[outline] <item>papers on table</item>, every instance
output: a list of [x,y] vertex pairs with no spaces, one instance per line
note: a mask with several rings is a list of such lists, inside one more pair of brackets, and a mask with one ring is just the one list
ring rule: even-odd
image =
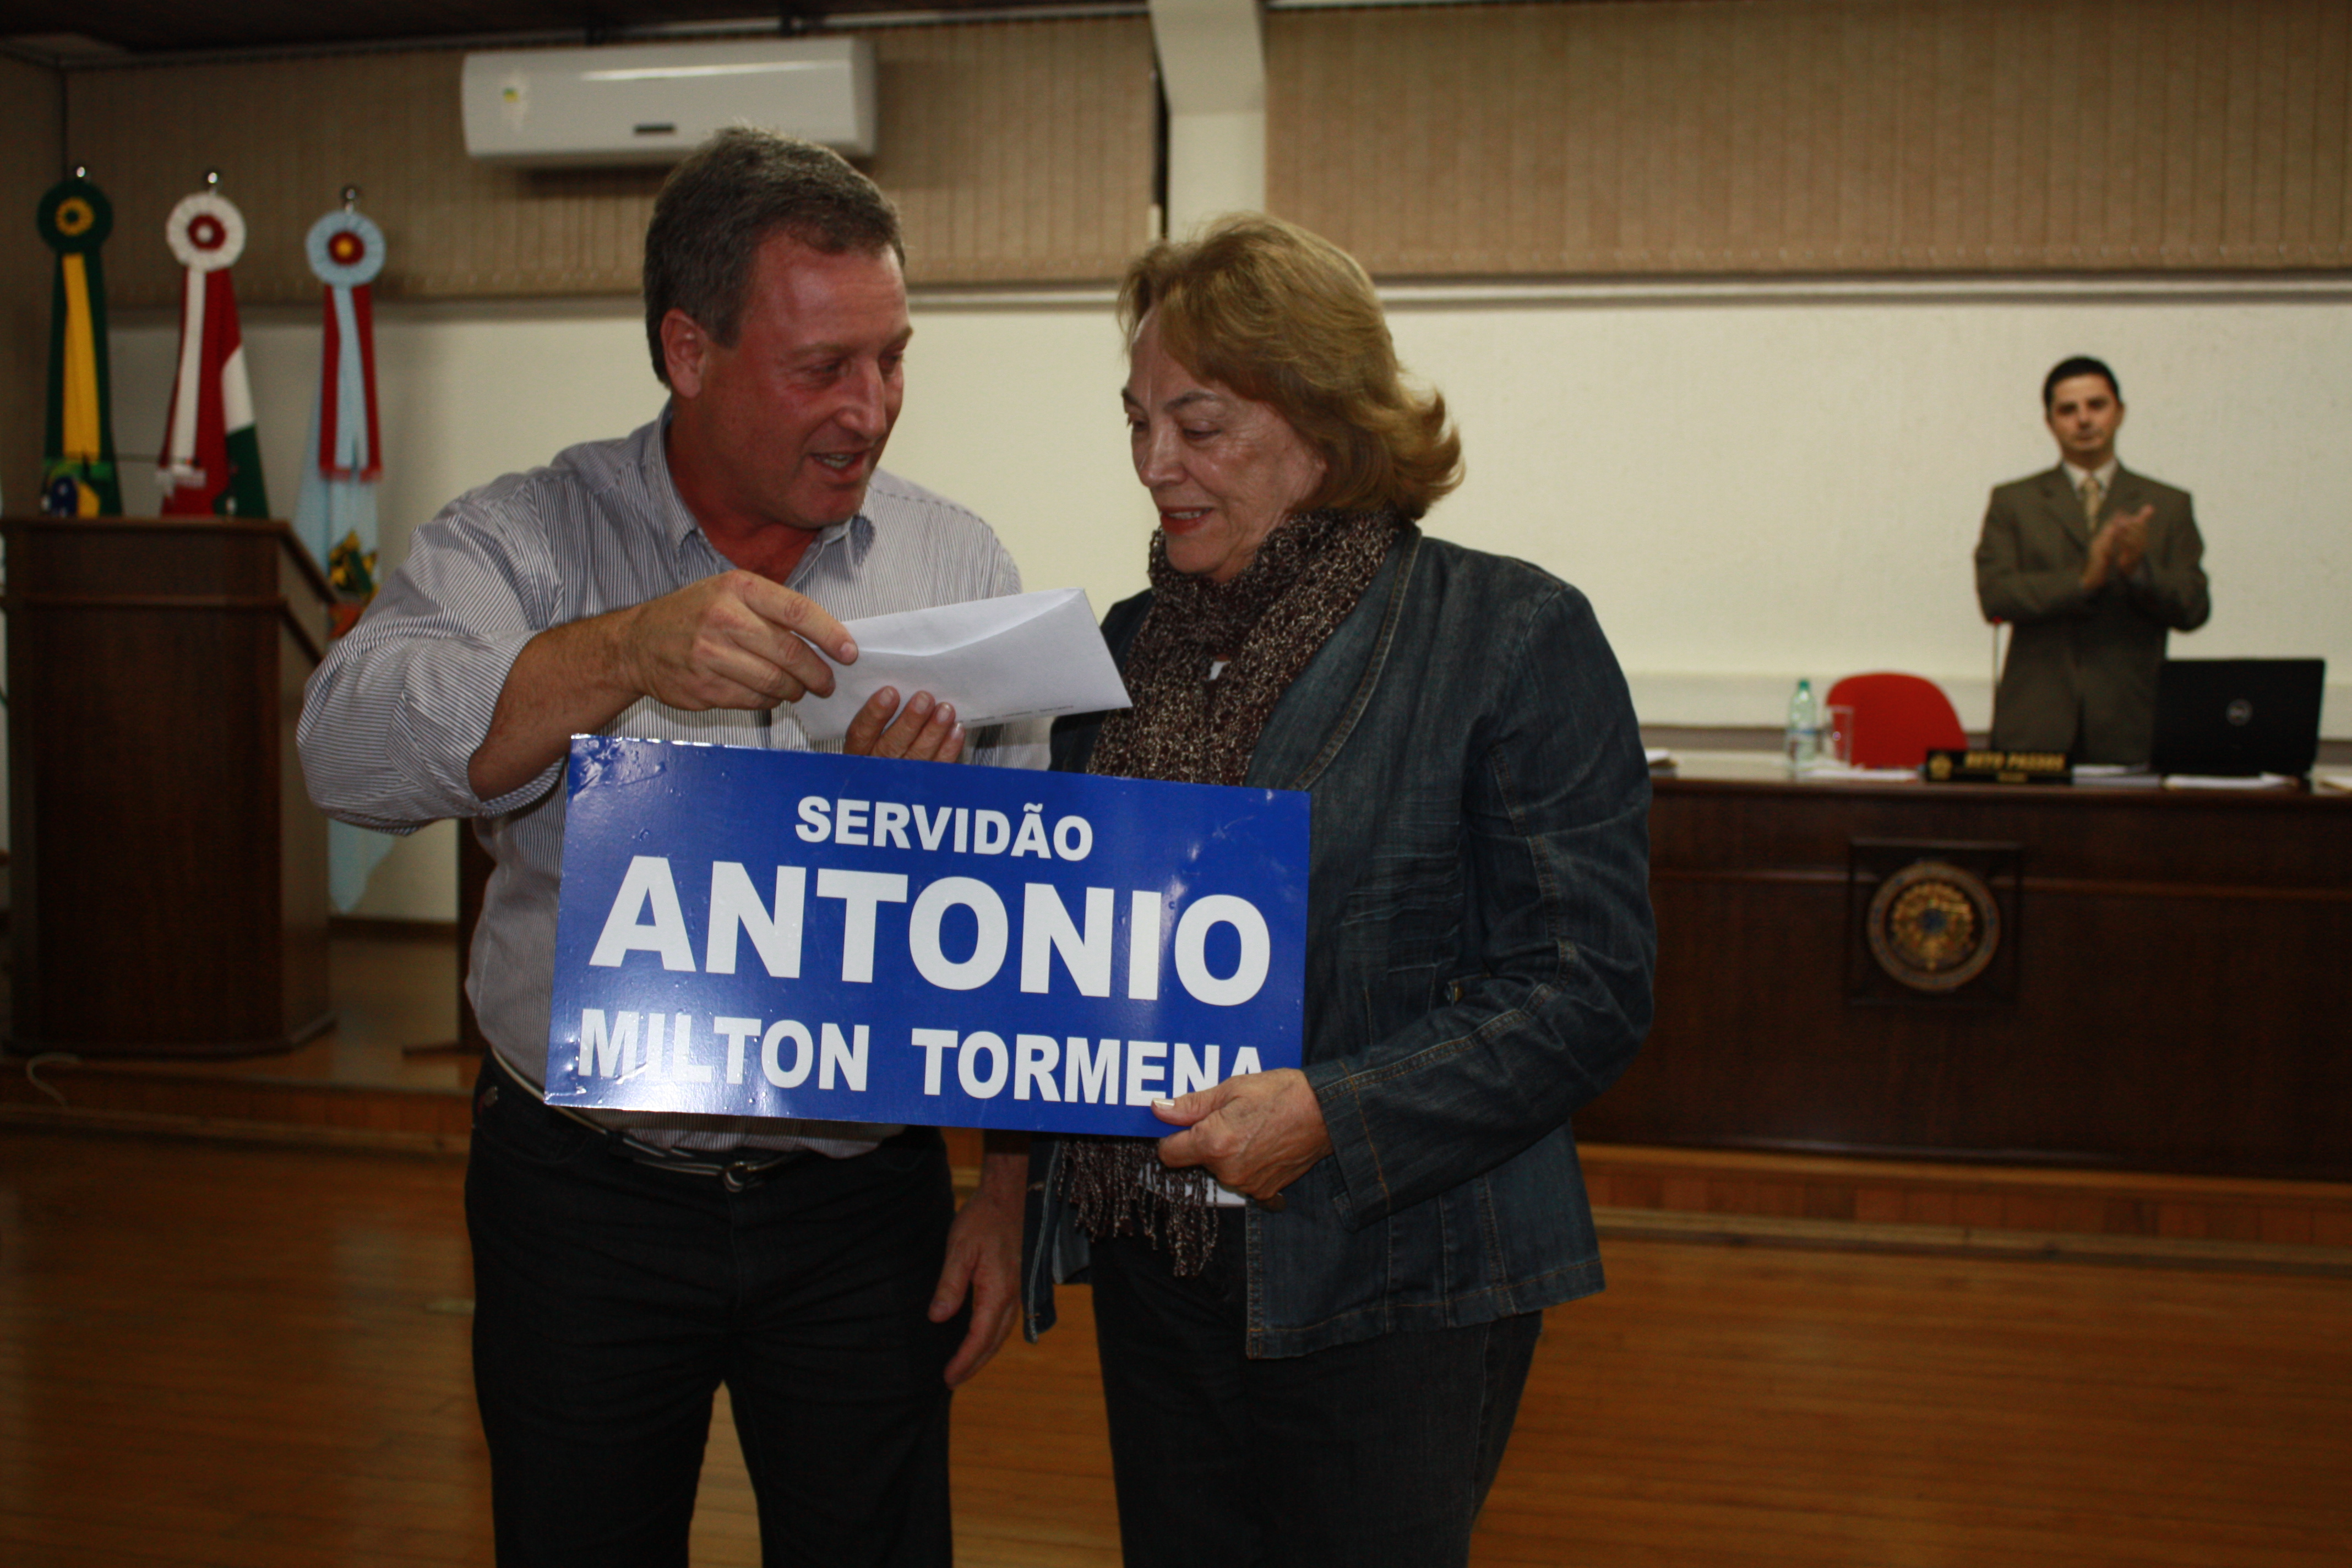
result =
[[831,698],[805,697],[794,706],[802,729],[813,742],[837,741],[875,690],[892,686],[903,700],[923,690],[951,705],[968,730],[1007,721],[1125,708],[1131,704],[1083,591],[1069,587],[865,618],[845,623],[859,652],[855,664],[835,667],[836,688]]
[[2290,776],[2273,773],[2239,776],[2166,774],[2163,783],[2165,788],[2175,790],[2256,790],[2287,787],[2294,782]]
[[1864,767],[1831,761],[1817,760],[1805,763],[1799,775],[1800,780],[1809,782],[1919,782],[1921,775],[1917,767]]
[[2160,786],[2164,782],[2163,778],[2143,767],[2125,764],[2095,764],[2084,763],[2074,765],[2072,771],[2074,781],[2079,786],[2117,788],[2152,788]]

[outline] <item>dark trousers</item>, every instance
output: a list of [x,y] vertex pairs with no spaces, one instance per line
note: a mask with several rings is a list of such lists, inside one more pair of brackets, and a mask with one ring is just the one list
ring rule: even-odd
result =
[[1539,1312],[1456,1329],[1392,1334],[1289,1358],[1245,1358],[1244,1238],[1237,1209],[1227,1211],[1209,1271],[1192,1279],[1174,1277],[1165,1254],[1134,1237],[1094,1244],[1091,1278],[1126,1568],[1442,1568],[1467,1563],[1471,1533],[1507,1445],[1540,1328]]
[[466,1199],[475,1271],[474,1361],[478,1399],[490,1454],[498,1560],[503,1565],[683,1565],[715,1390],[724,1382],[757,1499],[765,1564],[946,1566],[952,1559],[948,1489],[949,1396],[942,1372],[966,1324],[927,1320],[954,1204],[943,1149],[935,1132],[845,1161],[808,1155],[740,1183],[648,1167],[619,1155],[609,1137],[551,1111],[493,1068],[486,1068],[477,1102]]

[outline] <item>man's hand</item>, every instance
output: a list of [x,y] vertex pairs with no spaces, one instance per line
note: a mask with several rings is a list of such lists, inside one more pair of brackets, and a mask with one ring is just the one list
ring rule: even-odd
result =
[[819,648],[842,664],[855,662],[856,647],[837,619],[807,597],[749,572],[734,571],[705,579],[624,612],[620,661],[624,681],[634,692],[681,710],[763,709],[834,690],[834,677]]
[[997,1352],[1019,1317],[1020,1306],[1019,1275],[1028,1161],[1026,1134],[989,1133],[978,1188],[955,1216],[948,1235],[945,1261],[928,1314],[933,1322],[944,1322],[961,1309],[969,1294],[972,1312],[968,1332],[945,1371],[945,1383],[952,1389],[970,1380]]
[[509,669],[484,740],[468,762],[468,784],[478,797],[489,801],[523,787],[562,756],[572,734],[598,731],[636,700],[648,696],[680,710],[763,710],[814,691],[824,696],[834,689],[833,673],[818,648],[845,665],[856,658],[856,645],[837,620],[805,596],[748,572],[734,571],[702,580],[652,601],[550,628],[530,639]]
[[2146,553],[2147,525],[2155,510],[2151,503],[2130,514],[2118,514],[2109,520],[2105,531],[2115,538],[2109,564],[2112,575],[2127,577],[2138,567]]
[[1170,1168],[1203,1166],[1225,1187],[1260,1200],[1272,1199],[1329,1152],[1332,1147],[1320,1106],[1303,1072],[1286,1068],[1268,1073],[1240,1075],[1216,1086],[1153,1106],[1155,1113],[1164,1121],[1187,1129],[1160,1140],[1160,1158]]
[[961,756],[966,733],[951,705],[937,701],[929,692],[919,692],[900,709],[896,689],[886,686],[877,690],[852,721],[844,739],[844,751],[852,755],[871,755],[920,761],[955,762]]
[[2145,553],[2147,523],[2155,510],[2151,503],[2134,512],[2113,514],[2092,537],[2088,557],[2081,581],[2084,593],[2095,592],[2112,576],[2126,575],[2137,568]]

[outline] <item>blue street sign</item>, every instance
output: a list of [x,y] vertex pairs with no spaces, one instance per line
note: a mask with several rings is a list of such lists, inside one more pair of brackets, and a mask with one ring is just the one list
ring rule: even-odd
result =
[[1305,794],[625,739],[579,737],[572,742],[546,1084],[551,1104],[642,1110],[1160,1136],[1150,1104],[1239,1074],[1300,1065],[1309,801]]

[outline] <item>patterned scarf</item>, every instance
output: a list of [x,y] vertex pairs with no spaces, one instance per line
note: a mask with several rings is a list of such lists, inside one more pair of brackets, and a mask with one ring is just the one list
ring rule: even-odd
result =
[[[1265,725],[1278,700],[1369,589],[1402,521],[1395,513],[1322,511],[1300,514],[1269,532],[1249,566],[1224,584],[1179,573],[1167,563],[1164,535],[1154,533],[1149,567],[1155,599],[1131,645],[1124,673],[1134,706],[1106,720],[1087,770],[1096,774],[1229,785],[1243,784]],[[1169,1170],[1160,1164],[1153,1139],[1076,1136],[1065,1139],[1059,1184],[1079,1227],[1095,1239],[1138,1233],[1171,1252],[1177,1275],[1196,1275],[1205,1267],[1217,1237],[1212,1179],[1204,1169]]]

